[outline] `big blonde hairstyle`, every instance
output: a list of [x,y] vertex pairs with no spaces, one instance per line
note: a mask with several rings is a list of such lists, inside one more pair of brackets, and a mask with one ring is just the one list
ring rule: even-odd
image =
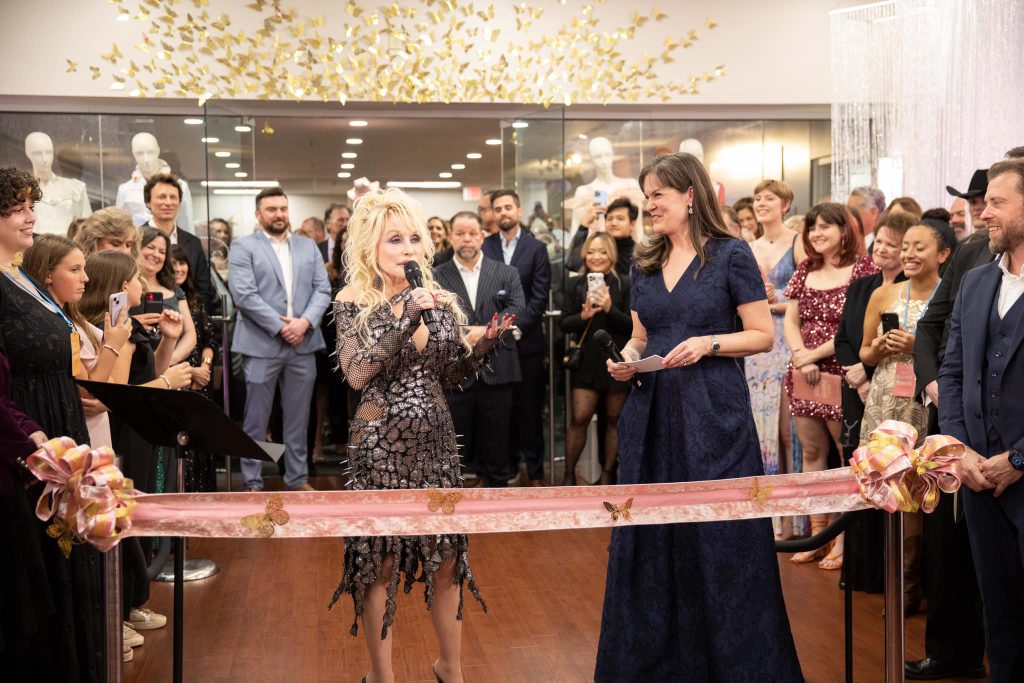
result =
[[467,319],[458,304],[456,296],[443,288],[433,280],[430,264],[435,250],[419,203],[398,188],[390,188],[382,192],[372,192],[357,200],[354,211],[349,223],[343,257],[347,274],[346,285],[356,290],[354,300],[359,310],[354,322],[354,329],[364,343],[370,343],[369,319],[379,307],[389,305],[385,292],[384,276],[377,259],[378,246],[389,224],[398,223],[414,231],[420,237],[424,255],[419,263],[425,289],[434,294],[437,302],[446,306],[453,312],[459,325],[466,325]]
[[87,258],[98,250],[99,241],[106,238],[117,238],[131,242],[132,257],[138,258],[140,247],[140,240],[139,231],[134,224],[130,215],[123,210],[115,207],[105,207],[93,213],[87,217],[79,228],[74,238],[80,245]]

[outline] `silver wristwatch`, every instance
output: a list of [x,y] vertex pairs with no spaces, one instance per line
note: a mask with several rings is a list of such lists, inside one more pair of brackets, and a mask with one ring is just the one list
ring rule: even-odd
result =
[[720,352],[721,348],[720,344],[714,334],[710,334],[711,344],[711,349],[710,356],[716,356]]

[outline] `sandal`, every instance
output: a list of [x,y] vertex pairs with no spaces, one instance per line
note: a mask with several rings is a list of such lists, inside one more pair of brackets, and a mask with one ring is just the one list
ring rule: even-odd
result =
[[818,566],[819,569],[830,571],[839,570],[843,567],[844,549],[844,544],[835,542],[841,540],[841,536],[833,541],[830,552],[824,558],[819,561]]
[[[808,551],[797,552],[789,560],[795,564],[801,564],[813,562],[820,560],[826,556],[832,548],[834,541],[830,541],[818,548]],[[828,526],[828,522],[826,516],[813,515],[810,520],[811,536],[813,536],[820,532]]]

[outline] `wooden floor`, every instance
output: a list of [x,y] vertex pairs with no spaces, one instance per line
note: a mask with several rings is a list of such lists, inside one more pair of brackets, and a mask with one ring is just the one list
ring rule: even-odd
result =
[[[200,682],[270,682],[359,681],[369,667],[363,639],[347,635],[353,616],[351,600],[345,595],[330,613],[325,607],[341,575],[342,542],[331,539],[253,540],[195,539],[189,542],[189,556],[215,560],[221,569],[215,577],[186,585],[185,680]],[[470,553],[478,582],[491,610],[486,615],[468,595],[463,640],[465,681],[494,683],[577,682],[593,680],[593,675],[610,531],[602,529],[473,536]],[[820,571],[812,565],[794,566],[785,555],[779,557],[787,608],[807,683],[843,682],[842,596],[835,573]],[[396,617],[394,656],[397,681],[432,683],[430,664],[436,656],[436,642],[422,598],[421,585],[399,598]],[[883,629],[882,596],[855,593],[855,682],[882,682]],[[135,660],[125,665],[127,682],[157,683],[171,680],[171,624],[165,629],[144,632],[146,643],[135,650]],[[923,657],[923,617],[917,616],[907,621],[907,656]],[[171,615],[171,584],[154,584],[150,608]]]

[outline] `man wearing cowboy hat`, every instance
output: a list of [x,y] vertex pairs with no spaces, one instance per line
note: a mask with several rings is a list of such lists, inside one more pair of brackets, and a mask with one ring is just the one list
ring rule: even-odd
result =
[[950,186],[946,187],[947,192],[953,196],[963,199],[967,202],[971,218],[971,225],[975,232],[985,229],[985,222],[980,218],[985,206],[985,194],[988,185],[987,174],[987,169],[977,169],[972,176],[966,191],[961,192]]

